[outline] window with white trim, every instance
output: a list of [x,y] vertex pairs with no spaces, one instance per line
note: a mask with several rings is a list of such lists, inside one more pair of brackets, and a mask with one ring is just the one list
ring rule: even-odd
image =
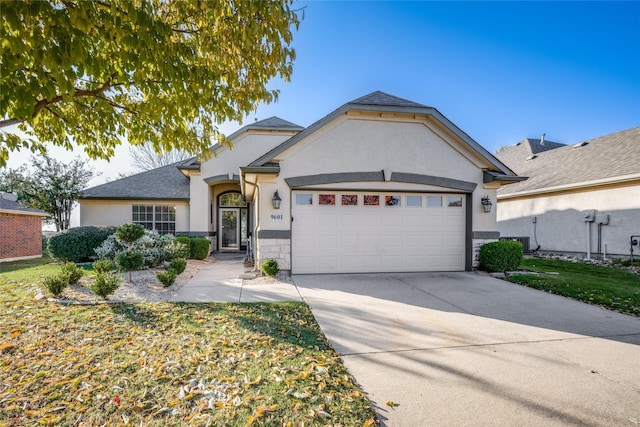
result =
[[163,205],[132,205],[132,222],[138,224],[142,225],[149,230],[155,230],[161,234],[175,234],[176,211],[175,206]]

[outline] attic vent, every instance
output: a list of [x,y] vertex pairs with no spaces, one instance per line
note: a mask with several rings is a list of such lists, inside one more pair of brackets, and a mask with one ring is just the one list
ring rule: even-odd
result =
[[584,141],[582,142],[580,142],[573,145],[573,148],[580,148],[585,146],[588,145],[588,142]]
[[529,160],[532,160],[538,157],[538,156],[534,154],[535,155],[532,155],[526,158],[527,162]]

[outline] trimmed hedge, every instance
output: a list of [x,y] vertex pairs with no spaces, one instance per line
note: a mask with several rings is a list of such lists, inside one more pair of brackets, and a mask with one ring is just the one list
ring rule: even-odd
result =
[[210,245],[210,241],[208,239],[200,237],[194,237],[190,239],[190,258],[197,259],[201,260],[206,258],[209,254]]
[[490,272],[503,272],[517,269],[520,265],[523,259],[523,248],[520,242],[508,240],[485,243],[480,249],[479,260],[482,268]]
[[50,255],[55,259],[63,261],[82,262],[89,261],[96,258],[94,250],[102,244],[109,236],[115,232],[115,227],[105,226],[107,227],[83,226],[68,229],[58,233],[49,238],[48,247]]

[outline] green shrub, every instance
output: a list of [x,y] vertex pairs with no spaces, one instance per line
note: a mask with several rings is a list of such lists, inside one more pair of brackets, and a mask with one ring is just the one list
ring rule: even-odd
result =
[[61,294],[67,286],[68,284],[67,278],[61,274],[53,275],[44,278],[42,284],[45,289],[50,292],[53,296],[57,296]]
[[162,283],[164,287],[170,287],[174,282],[177,276],[177,275],[176,271],[170,268],[169,270],[158,272],[157,275],[158,280]]
[[84,271],[78,267],[72,262],[67,262],[62,266],[60,275],[66,280],[67,284],[71,285],[75,285],[83,277]]
[[272,259],[266,259],[261,265],[261,269],[262,273],[268,276],[273,276],[277,275],[279,271],[279,267],[277,261],[276,261]]
[[190,254],[190,244],[188,240],[186,244],[179,241],[176,238],[165,243],[164,247],[166,259],[170,261],[177,258],[188,258]]
[[101,259],[109,259],[113,261],[120,253],[130,251],[137,251],[142,253],[144,257],[144,264],[148,267],[152,268],[162,263],[166,258],[166,252],[164,248],[174,238],[170,235],[161,235],[155,231],[145,230],[143,236],[131,244],[122,241],[113,234],[106,239],[95,251],[96,255]]
[[88,288],[96,294],[106,300],[107,296],[112,294],[118,289],[120,285],[120,281],[118,276],[103,272],[98,272],[95,277],[94,284]]
[[187,236],[176,236],[175,239],[178,242],[185,244],[189,249],[190,251],[190,238]]
[[144,265],[144,258],[142,253],[137,251],[121,252],[116,258],[116,264],[121,271],[128,272],[129,282],[133,281],[132,280],[131,275],[131,271],[137,270],[141,269]]
[[194,237],[190,239],[190,258],[197,259],[201,260],[206,258],[209,254],[210,243],[208,239],[200,237]]
[[49,238],[48,247],[50,255],[57,260],[77,262],[89,261],[96,258],[95,249],[101,245],[108,236],[114,233],[115,227],[103,227],[85,226],[79,227],[71,228],[56,234]]
[[185,258],[174,258],[170,263],[168,268],[175,271],[177,275],[181,274],[186,268],[187,262]]
[[43,256],[47,256],[48,254],[48,245],[49,239],[46,235],[42,235],[42,252]]
[[94,270],[98,273],[107,273],[115,269],[115,265],[114,264],[111,260],[107,259],[102,259],[95,261],[92,266]]
[[516,241],[508,240],[502,240],[485,244],[480,248],[479,259],[482,268],[490,272],[503,272],[517,269],[521,264],[523,257],[523,251],[522,244]]
[[130,223],[126,223],[121,225],[117,227],[115,234],[118,239],[130,245],[131,244],[142,237],[145,233],[145,227],[139,224]]

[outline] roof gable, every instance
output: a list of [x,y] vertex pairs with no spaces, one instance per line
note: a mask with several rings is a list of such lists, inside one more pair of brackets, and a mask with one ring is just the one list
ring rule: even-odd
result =
[[613,181],[623,177],[637,175],[640,179],[640,126],[634,128],[599,137],[572,145],[565,145],[545,151],[536,153],[535,158],[528,158],[520,156],[513,158],[513,152],[518,152],[517,147],[510,147],[506,150],[501,151],[496,155],[513,170],[519,174],[529,176],[527,181],[511,185],[500,190],[501,196],[530,191],[541,191],[546,188],[550,188],[566,186],[579,186],[589,182]]
[[488,161],[496,171],[506,176],[516,176],[513,172],[485,149],[434,108],[378,91],[375,91],[345,104],[264,155],[252,162],[249,166],[259,167],[273,161],[278,155],[342,115],[350,111],[371,111],[427,115],[435,119],[456,136],[473,151]]

